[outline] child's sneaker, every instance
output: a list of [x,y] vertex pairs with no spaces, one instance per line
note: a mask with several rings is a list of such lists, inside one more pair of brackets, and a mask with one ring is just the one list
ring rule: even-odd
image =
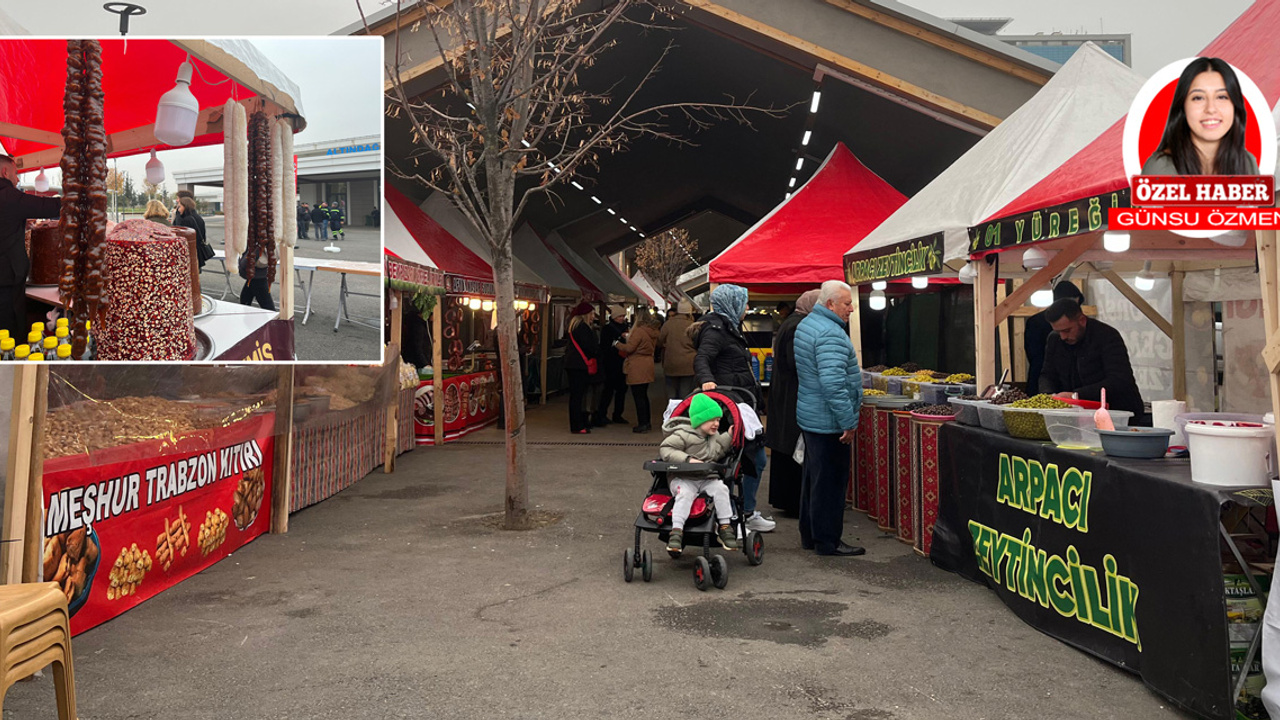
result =
[[683,535],[681,530],[672,530],[669,536],[669,540],[667,546],[667,551],[674,556],[682,553],[683,547]]
[[718,542],[724,549],[731,550],[735,550],[739,548],[733,528],[729,525],[720,525],[717,534]]

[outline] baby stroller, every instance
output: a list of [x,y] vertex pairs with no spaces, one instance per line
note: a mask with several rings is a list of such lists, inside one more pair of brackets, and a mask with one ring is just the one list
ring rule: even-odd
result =
[[[669,540],[674,497],[668,485],[668,474],[691,475],[718,475],[728,487],[734,508],[731,524],[740,540],[749,565],[760,565],[763,559],[763,539],[762,534],[746,530],[743,509],[742,457],[746,442],[737,402],[731,394],[736,388],[721,387],[704,393],[719,404],[722,410],[720,432],[731,432],[731,450],[722,463],[671,463],[659,459],[646,462],[643,468],[651,473],[653,480],[635,523],[634,547],[624,550],[623,574],[626,582],[632,582],[635,568],[639,566],[644,582],[650,582],[653,570],[652,556],[649,549],[641,550],[641,532],[653,532],[664,544]],[[717,522],[712,500],[701,492],[694,501],[683,531],[685,547],[701,547],[701,553],[694,558],[693,578],[696,588],[705,591],[710,584],[722,590],[728,583],[729,566],[724,556],[710,552],[716,534]],[[680,402],[672,416],[688,416],[693,395]]]

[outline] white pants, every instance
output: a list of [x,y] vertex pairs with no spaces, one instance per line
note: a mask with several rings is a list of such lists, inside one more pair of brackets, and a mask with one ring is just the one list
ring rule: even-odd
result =
[[675,499],[672,511],[672,527],[676,530],[682,530],[688,517],[695,499],[700,492],[705,492],[714,502],[716,516],[720,524],[728,524],[732,516],[732,505],[727,485],[719,479],[709,479],[699,480],[687,478],[672,478],[669,483]]

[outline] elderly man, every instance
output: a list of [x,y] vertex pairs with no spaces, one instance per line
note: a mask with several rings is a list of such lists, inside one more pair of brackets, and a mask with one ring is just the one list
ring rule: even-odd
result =
[[797,327],[794,342],[794,359],[798,381],[796,417],[802,431],[805,445],[801,492],[799,528],[803,548],[815,550],[819,555],[852,556],[865,554],[865,549],[847,544],[842,540],[845,494],[851,471],[851,445],[857,427],[862,396],[861,375],[858,359],[848,335],[848,320],[854,301],[850,285],[833,279],[822,284],[816,305]]
[[0,155],[0,329],[6,329],[13,338],[26,338],[27,325],[25,293],[29,262],[25,246],[25,228],[27,219],[51,219],[60,217],[61,199],[27,194],[17,188],[18,176],[16,164],[12,158]]

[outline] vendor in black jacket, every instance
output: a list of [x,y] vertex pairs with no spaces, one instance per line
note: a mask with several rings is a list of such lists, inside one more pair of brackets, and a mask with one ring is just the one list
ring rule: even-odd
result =
[[1043,313],[1053,330],[1046,343],[1043,368],[1039,379],[1039,391],[1043,393],[1077,393],[1081,400],[1100,401],[1100,391],[1106,388],[1108,408],[1130,411],[1140,418],[1144,413],[1143,403],[1122,336],[1116,329],[1098,320],[1086,318],[1076,300],[1067,298],[1055,302]]
[[25,338],[27,333],[25,289],[29,266],[25,243],[25,228],[27,219],[55,219],[59,217],[61,202],[57,197],[42,197],[25,193],[17,188],[18,173],[15,162],[9,156],[0,156],[0,328],[6,329],[13,338]]

